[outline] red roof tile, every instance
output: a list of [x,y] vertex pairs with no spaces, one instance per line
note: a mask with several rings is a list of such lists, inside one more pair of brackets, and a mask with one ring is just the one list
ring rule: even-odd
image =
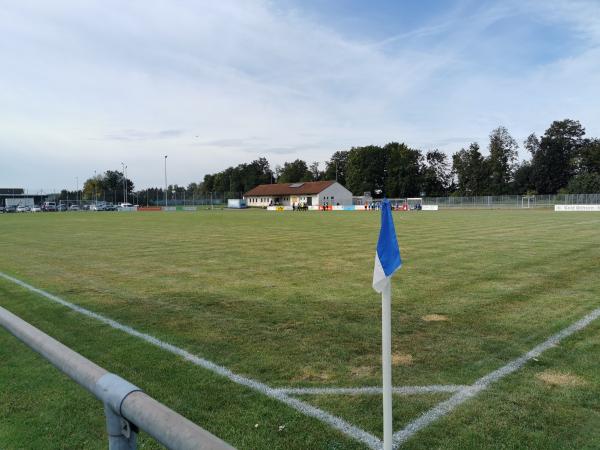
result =
[[[244,194],[245,197],[250,196],[265,196],[288,195],[306,195],[317,194],[337,182],[335,181],[318,181],[314,182],[283,183],[273,184],[265,184],[257,186]],[[295,185],[300,185],[296,187],[290,187]]]

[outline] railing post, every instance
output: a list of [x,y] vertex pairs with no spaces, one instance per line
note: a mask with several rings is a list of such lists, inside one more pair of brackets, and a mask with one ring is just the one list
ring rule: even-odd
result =
[[112,373],[107,373],[98,380],[95,386],[97,395],[104,401],[104,405],[109,443],[109,450],[135,450],[137,438],[137,427],[133,424],[123,417],[121,410],[122,404],[126,397],[132,393],[141,391],[141,389],[124,379]]
[[109,446],[109,450],[136,450],[137,446],[137,428],[120,415],[113,411],[110,405],[104,403],[104,407],[106,418],[107,430]]

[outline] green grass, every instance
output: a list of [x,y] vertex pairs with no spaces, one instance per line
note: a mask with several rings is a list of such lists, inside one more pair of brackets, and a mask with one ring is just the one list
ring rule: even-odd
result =
[[[184,348],[242,374],[275,386],[371,386],[380,384],[380,300],[370,286],[378,220],[377,213],[273,213],[258,210],[163,213],[85,213],[0,215],[0,271]],[[413,355],[412,364],[394,366],[395,385],[467,384],[510,361],[599,305],[600,218],[591,213],[563,213],[528,211],[442,211],[435,213],[398,213],[394,215],[405,266],[393,278],[393,351]],[[0,280],[0,304],[98,363],[143,387],[147,392],[239,448],[363,448],[359,443],[262,395],[229,382],[173,356]],[[578,447],[597,447],[600,404],[597,354],[600,330],[594,325],[543,357],[544,368],[581,376],[587,383],[576,387],[548,387],[534,376],[540,368],[532,363],[407,442],[406,447],[431,448],[521,447],[569,447],[576,434]],[[105,448],[101,404],[0,329],[0,448]],[[319,398],[310,401],[378,435],[380,400],[375,398]],[[432,405],[435,396],[402,397],[396,402],[398,426]],[[421,319],[426,314],[445,314],[447,322],[427,322]],[[157,446],[142,436],[144,449]]]

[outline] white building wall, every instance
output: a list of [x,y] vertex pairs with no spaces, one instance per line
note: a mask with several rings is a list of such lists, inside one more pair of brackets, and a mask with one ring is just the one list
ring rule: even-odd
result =
[[243,196],[244,200],[246,200],[247,207],[264,207],[275,204],[276,200],[282,205],[287,206],[291,206],[291,196],[276,196],[278,197],[270,196]]
[[336,182],[318,194],[318,205],[322,205],[326,202],[329,205],[352,205],[352,193],[342,185]]

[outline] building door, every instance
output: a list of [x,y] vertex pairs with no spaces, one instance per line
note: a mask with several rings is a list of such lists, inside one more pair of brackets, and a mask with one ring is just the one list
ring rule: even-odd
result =
[[312,196],[307,196],[307,203],[306,201],[307,206],[312,206]]

